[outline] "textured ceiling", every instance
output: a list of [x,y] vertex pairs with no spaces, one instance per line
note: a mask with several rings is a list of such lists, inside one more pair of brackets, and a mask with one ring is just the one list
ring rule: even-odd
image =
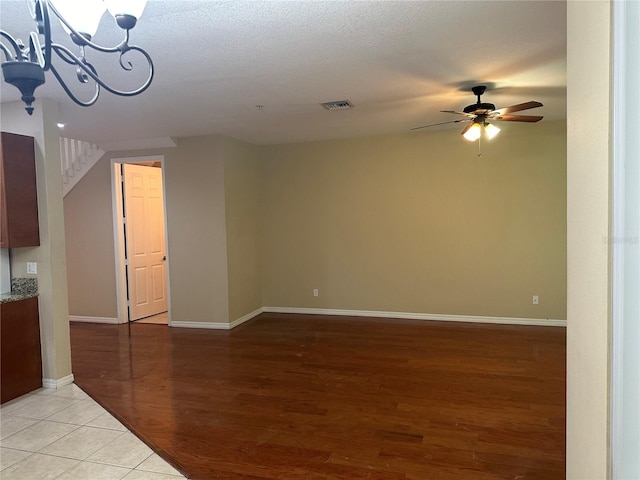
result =
[[[214,134],[228,135],[251,143],[268,144],[408,132],[411,127],[456,119],[438,110],[460,109],[476,100],[468,89],[478,83],[490,85],[483,99],[500,107],[530,100],[540,100],[545,106],[530,112],[549,120],[566,118],[566,5],[564,1],[390,1],[270,1],[150,0],[139,24],[132,30],[130,43],[145,48],[155,61],[156,73],[152,86],[139,97],[123,98],[103,92],[96,106],[81,108],[70,101],[50,73],[45,84],[36,91],[36,96],[59,100],[61,120],[67,124],[63,135],[99,143],[139,139]],[[24,0],[0,0],[0,21],[3,29],[24,40],[32,27]],[[114,45],[120,37],[111,17],[104,15],[95,42]],[[91,51],[86,55],[103,74],[114,78],[120,87],[127,87],[126,77]],[[348,99],[355,107],[347,111],[326,111],[319,102]],[[18,100],[18,91],[3,82],[1,101]],[[460,125],[450,125],[444,127],[458,135]],[[65,36],[56,21],[55,31],[59,38]]]

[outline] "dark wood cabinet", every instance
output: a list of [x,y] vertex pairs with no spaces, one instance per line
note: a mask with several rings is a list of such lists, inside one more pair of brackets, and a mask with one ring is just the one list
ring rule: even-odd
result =
[[38,219],[34,141],[33,137],[4,132],[1,132],[0,139],[0,248],[10,248],[36,246],[40,245]]
[[39,388],[42,386],[42,370],[38,302],[37,297],[0,304],[0,404]]

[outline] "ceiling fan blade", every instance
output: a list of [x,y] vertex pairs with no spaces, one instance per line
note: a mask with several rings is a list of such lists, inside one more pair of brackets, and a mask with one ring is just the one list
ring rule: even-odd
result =
[[432,124],[416,127],[411,128],[410,130],[416,130],[435,126],[448,124],[464,122],[468,122],[472,120],[470,119],[459,119],[461,120],[457,120],[444,122]]
[[534,101],[527,102],[498,109],[493,111],[492,114],[496,114],[500,116],[510,113],[525,110],[540,107],[544,105],[540,102]]
[[439,112],[444,113],[448,113],[461,115],[469,117],[476,117],[474,116],[476,115],[463,112],[454,111],[450,110],[442,110]]
[[544,118],[541,116],[518,115],[503,115],[492,118],[492,120],[508,121],[527,122],[537,122]]

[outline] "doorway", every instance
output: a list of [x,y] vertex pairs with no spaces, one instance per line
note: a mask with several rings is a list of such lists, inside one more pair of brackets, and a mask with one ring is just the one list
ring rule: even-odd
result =
[[112,159],[112,164],[115,248],[117,281],[118,317],[119,323],[135,322],[170,325],[169,308],[168,267],[167,241],[165,212],[163,156]]

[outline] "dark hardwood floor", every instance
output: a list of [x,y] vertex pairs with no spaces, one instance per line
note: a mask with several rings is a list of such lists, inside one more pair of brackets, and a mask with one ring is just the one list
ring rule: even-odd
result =
[[77,384],[188,477],[199,479],[371,479],[392,480],[565,479],[565,328],[535,327],[272,314],[263,314],[231,331],[179,329],[156,325],[107,325],[71,324],[73,370]]

